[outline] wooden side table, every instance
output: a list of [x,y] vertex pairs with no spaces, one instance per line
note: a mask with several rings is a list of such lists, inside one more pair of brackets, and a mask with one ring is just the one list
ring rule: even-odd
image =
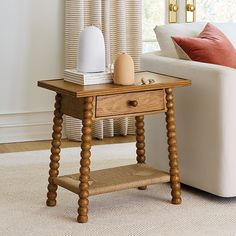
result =
[[[56,98],[53,125],[51,156],[48,184],[47,206],[56,206],[57,189],[58,185],[67,189],[79,195],[78,207],[78,222],[85,223],[88,221],[88,214],[89,196],[127,189],[133,188],[146,189],[146,185],[161,183],[170,181],[172,190],[171,192],[173,204],[181,204],[181,192],[176,141],[176,135],[173,88],[191,86],[191,81],[157,74],[149,72],[138,72],[136,75],[136,84],[131,86],[122,86],[109,84],[82,86],[60,80],[39,81],[37,86],[57,92]],[[136,122],[136,132],[137,164],[90,172],[90,164],[92,132],[92,124],[93,120],[122,117],[135,116]],[[159,113],[164,111],[166,114],[170,172],[169,174],[155,169],[145,164],[145,147],[144,124],[144,115]],[[59,177],[59,168],[61,137],[63,114],[81,119],[83,123],[81,148],[80,173]],[[155,83],[145,85],[141,85],[141,81],[144,77],[147,80],[155,81]]]

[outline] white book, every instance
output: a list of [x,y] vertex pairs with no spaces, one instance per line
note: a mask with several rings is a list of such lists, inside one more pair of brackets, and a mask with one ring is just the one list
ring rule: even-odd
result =
[[103,72],[89,73],[85,73],[79,72],[75,69],[66,69],[64,72],[64,74],[68,75],[69,77],[69,75],[74,77],[75,76],[79,78],[91,78],[100,77],[107,76],[111,76],[111,72],[107,71]]
[[95,79],[111,79],[112,77],[111,75],[107,75],[94,77],[88,77],[84,78],[82,77],[78,77],[74,75],[69,75],[71,74],[64,73],[64,78],[68,78],[82,80],[86,79],[87,80],[91,80],[91,81]]
[[101,84],[110,83],[114,82],[110,79],[95,79],[91,81],[91,80],[89,81],[85,80],[83,81],[75,79],[65,78],[64,77],[64,81],[65,81],[81,85],[92,85]]
[[64,76],[63,76],[65,81],[74,83],[82,85],[102,84],[107,83],[111,83],[113,82],[112,78],[112,74],[109,72],[108,71],[96,73],[83,73],[79,72],[75,69],[67,69],[65,70],[64,71]]
[[[111,79],[95,79],[91,80],[85,80],[87,82],[92,84],[94,82],[107,81],[111,81]],[[83,80],[81,80],[70,78],[65,78],[64,80],[72,81],[82,83],[85,81]]]

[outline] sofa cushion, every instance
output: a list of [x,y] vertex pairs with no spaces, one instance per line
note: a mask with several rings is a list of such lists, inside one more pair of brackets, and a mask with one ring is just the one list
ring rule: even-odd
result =
[[198,37],[186,37],[172,36],[172,38],[184,51],[192,60],[202,62],[221,65],[236,68],[236,51],[233,45],[223,32],[216,27],[212,24],[208,23],[204,29]]
[[169,25],[156,26],[154,30],[159,44],[162,52],[162,56],[170,57],[175,58],[179,58],[177,53],[173,42],[171,38],[171,36],[176,36],[174,35],[189,37],[197,37],[202,30],[206,24],[207,23],[200,22],[202,23],[196,23],[176,24],[167,24]]

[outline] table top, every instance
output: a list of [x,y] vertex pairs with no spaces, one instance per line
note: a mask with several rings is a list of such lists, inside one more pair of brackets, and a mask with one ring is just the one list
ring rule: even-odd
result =
[[[135,84],[127,86],[117,85],[112,83],[108,84],[90,85],[84,86],[64,81],[63,79],[49,80],[39,81],[38,86],[46,89],[54,91],[58,93],[68,95],[74,97],[84,97],[102,95],[115,94],[131,92],[147,91],[152,90],[162,89],[169,88],[186,87],[191,85],[191,80],[177,78],[146,71],[140,72],[135,73]],[[142,84],[142,79],[147,80],[151,80],[154,82],[151,84]]]

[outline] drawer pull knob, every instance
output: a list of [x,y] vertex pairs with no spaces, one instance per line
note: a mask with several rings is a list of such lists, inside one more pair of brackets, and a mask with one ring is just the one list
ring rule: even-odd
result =
[[132,100],[128,102],[129,106],[136,107],[138,106],[138,101],[136,100]]

